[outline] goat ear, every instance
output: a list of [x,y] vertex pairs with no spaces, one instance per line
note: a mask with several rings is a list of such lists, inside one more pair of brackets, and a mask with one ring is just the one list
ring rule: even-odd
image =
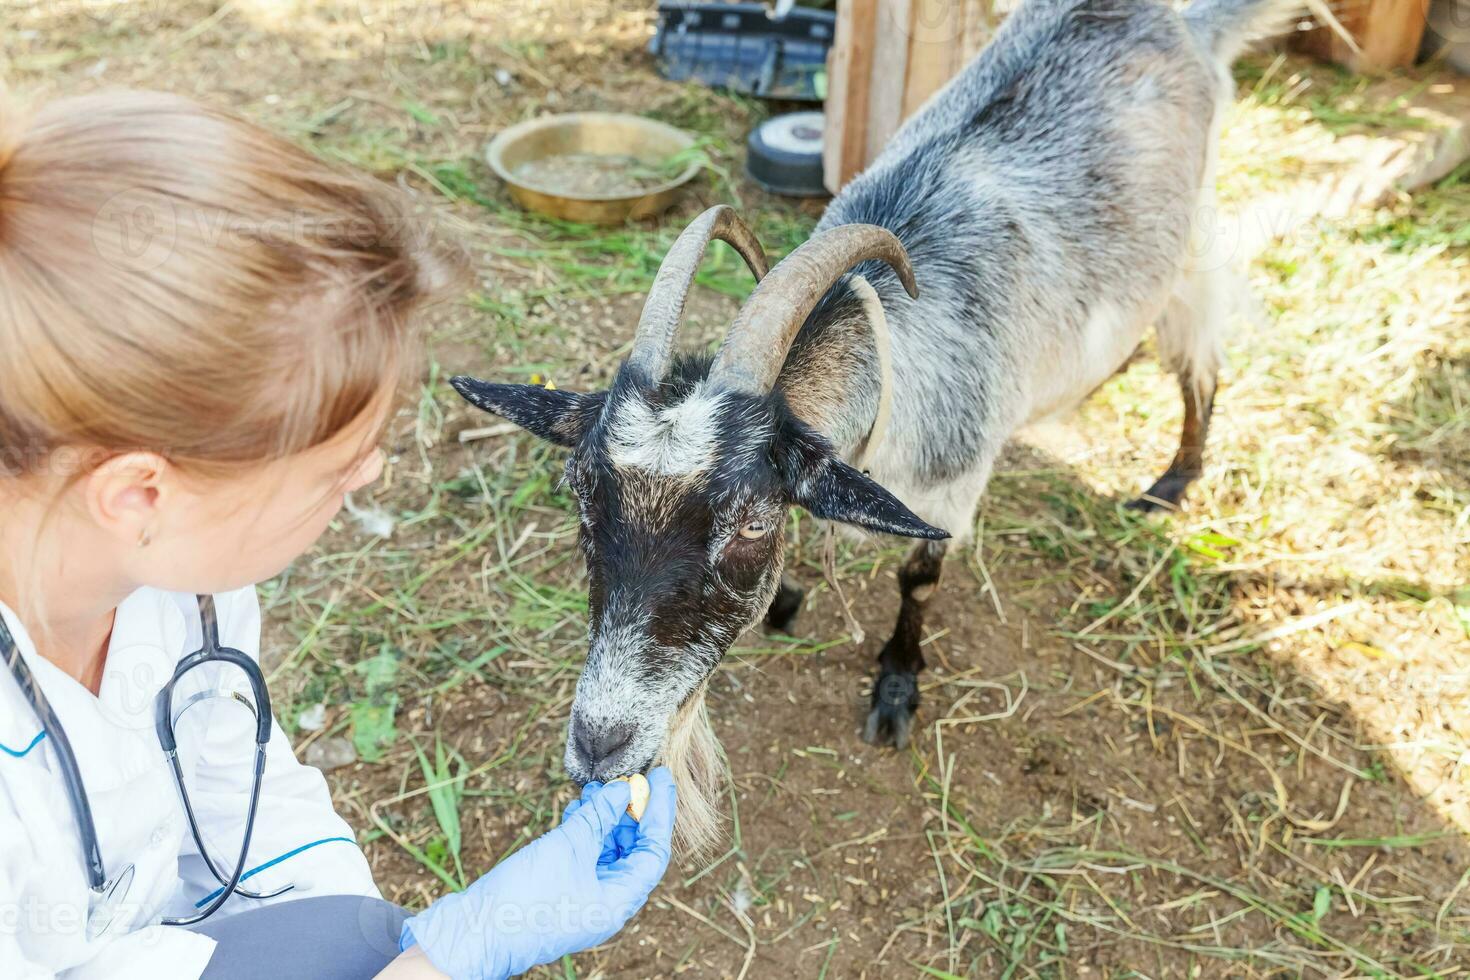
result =
[[564,447],[575,446],[602,410],[605,393],[581,394],[533,385],[491,383],[465,376],[456,376],[449,383],[466,401],[484,411],[505,418],[541,438]]
[[923,521],[886,489],[861,472],[834,457],[830,457],[819,470],[796,488],[795,501],[818,518],[854,525],[871,531],[908,537],[937,540],[950,538],[950,534]]
[[870,531],[914,538],[937,540],[950,538],[950,534],[923,521],[891,493],[868,476],[839,459],[820,436],[809,432],[800,435],[777,452],[778,468],[782,471],[791,499],[817,518],[853,525]]

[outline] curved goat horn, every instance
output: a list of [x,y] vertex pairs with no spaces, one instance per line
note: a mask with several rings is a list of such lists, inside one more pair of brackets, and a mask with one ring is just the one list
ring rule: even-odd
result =
[[686,301],[708,244],[716,238],[734,246],[758,281],[768,272],[768,263],[758,239],[730,206],[720,205],[706,210],[684,229],[664,257],[643,308],[628,363],[655,382],[664,378],[671,356],[675,333],[681,321]]
[[763,280],[740,310],[719,351],[709,376],[713,386],[762,396],[772,390],[797,332],[825,293],[846,272],[866,260],[879,259],[893,267],[910,296],[917,298],[917,288],[908,256],[901,242],[891,231],[875,225],[853,224],[838,226],[814,236],[791,253]]

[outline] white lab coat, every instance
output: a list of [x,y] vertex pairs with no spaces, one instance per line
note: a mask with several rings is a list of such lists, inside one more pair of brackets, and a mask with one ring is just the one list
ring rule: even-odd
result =
[[[0,603],[0,612],[71,741],[90,802],[108,878],[133,864],[133,882],[106,932],[89,936],[88,919],[96,905],[88,885],[81,841],[56,756],[38,720],[8,671],[0,670],[0,979],[21,980],[59,976],[68,980],[197,980],[213,952],[214,941],[193,931],[160,924],[161,917],[187,914],[218,887],[199,857],[154,729],[154,698],[181,658],[203,646],[195,596],[143,589],[120,604],[98,697],[41,657],[14,612]],[[317,895],[380,896],[351,829],[334,811],[322,773],[298,762],[284,733],[274,725],[244,886],[261,893],[294,883],[275,903]],[[187,777],[192,801],[207,843],[218,835],[229,847],[212,851],[227,876],[235,859],[252,776],[251,767],[212,765],[211,748],[229,747],[223,756],[237,761],[254,736],[244,712],[227,712],[229,723],[207,724],[204,710],[186,712],[176,731],[182,759],[187,745],[202,746]],[[222,644],[259,658],[260,612],[253,588],[216,597]],[[235,895],[215,915],[224,916],[264,904]],[[190,689],[211,686],[204,667]]]

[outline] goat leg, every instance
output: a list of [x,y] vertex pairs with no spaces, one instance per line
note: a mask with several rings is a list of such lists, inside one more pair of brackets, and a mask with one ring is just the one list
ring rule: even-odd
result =
[[788,575],[783,574],[777,592],[770,605],[766,615],[766,623],[769,628],[782,632],[790,633],[790,629],[803,604],[805,590]]
[[1179,449],[1165,473],[1141,496],[1127,504],[1128,508],[1146,513],[1162,510],[1177,510],[1188,486],[1202,474],[1203,456],[1212,410],[1216,380],[1213,374],[1205,385],[1197,384],[1188,374],[1180,374],[1180,382],[1184,405],[1184,418]]
[[919,702],[918,675],[925,665],[921,650],[925,609],[940,580],[947,541],[922,541],[915,546],[900,570],[901,605],[894,633],[881,650],[878,658],[879,672],[873,686],[871,708],[863,733],[864,742],[874,745],[890,744],[899,749],[905,748],[910,738],[914,718]]

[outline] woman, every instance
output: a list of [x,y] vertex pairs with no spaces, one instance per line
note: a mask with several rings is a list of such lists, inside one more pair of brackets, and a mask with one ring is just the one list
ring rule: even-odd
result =
[[460,894],[444,897],[414,917],[381,900],[351,829],[334,811],[321,773],[300,764],[270,713],[258,669],[260,615],[253,588],[310,548],[351,493],[376,481],[384,465],[376,443],[417,360],[412,318],[454,280],[455,254],[430,238],[404,198],[382,184],[343,172],[245,122],[165,94],[117,92],[56,101],[27,116],[0,109],[0,654],[11,675],[0,674],[0,975],[7,978],[504,977],[606,940],[642,905],[668,864],[676,793],[665,770],[651,772],[652,800],[640,824],[625,815],[627,784],[589,785],[556,829],[526,846]]

